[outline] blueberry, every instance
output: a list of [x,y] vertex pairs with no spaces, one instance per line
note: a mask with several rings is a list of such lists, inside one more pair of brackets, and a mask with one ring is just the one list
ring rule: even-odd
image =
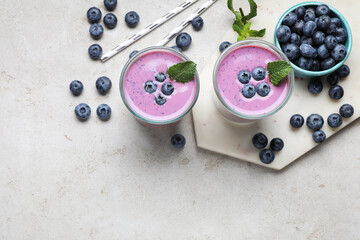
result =
[[148,93],[150,94],[155,92],[157,89],[157,84],[150,80],[149,80],[145,82],[144,86],[144,90]]
[[301,44],[299,48],[300,50],[301,55],[305,57],[311,58],[315,58],[317,56],[317,52],[315,48],[308,44]]
[[266,75],[266,70],[264,68],[260,67],[256,67],[252,72],[252,75],[255,80],[259,81],[265,79]]
[[102,47],[98,44],[94,44],[92,45],[88,48],[89,57],[90,56],[93,60],[97,60],[100,59],[100,58],[102,54]]
[[244,97],[249,98],[250,98],[254,97],[256,93],[256,89],[254,85],[250,84],[245,84],[242,89],[242,93]]
[[337,100],[342,98],[344,94],[344,92],[343,88],[339,85],[335,85],[330,88],[328,93],[329,93],[330,98]]
[[325,34],[323,32],[319,31],[317,31],[317,33],[316,31],[312,37],[315,45],[318,46],[322,45],[324,42],[325,38]]
[[344,118],[350,118],[354,113],[354,108],[349,104],[345,104],[341,106],[339,110],[340,115]]
[[304,122],[304,118],[299,114],[294,114],[290,119],[290,123],[293,128],[299,128],[303,126]]
[[102,16],[102,14],[99,8],[93,7],[91,7],[87,12],[87,17],[89,22],[92,23],[96,23],[100,21]]
[[283,17],[283,22],[282,22],[283,24],[288,26],[290,27],[295,24],[295,23],[298,18],[297,19],[297,14],[293,12],[289,12],[291,13],[286,14],[284,18]]
[[339,28],[336,28],[334,35],[340,44],[345,43],[348,37],[346,29],[341,27],[337,27]]
[[183,148],[185,146],[186,142],[186,140],[184,136],[180,134],[176,134],[171,137],[171,144],[176,148]]
[[156,95],[155,98],[155,102],[159,105],[164,105],[166,102],[166,98],[160,94],[158,95]]
[[264,149],[260,151],[259,156],[261,162],[265,164],[270,164],[275,158],[275,156],[272,150],[268,149]]
[[336,38],[332,35],[328,35],[328,37],[327,35],[324,41],[324,45],[325,43],[326,48],[330,50],[334,48],[337,44],[338,43]]
[[333,128],[335,128],[339,127],[342,123],[342,118],[340,114],[336,113],[333,113],[329,115],[327,121],[329,126]]
[[110,118],[111,114],[111,110],[110,106],[109,106],[106,104],[102,104],[98,106],[97,110],[97,114],[99,118],[103,121],[107,121]]
[[100,77],[96,80],[96,87],[99,93],[103,95],[105,95],[110,89],[112,85],[111,81],[108,77],[104,76]]
[[314,9],[316,8],[310,7],[309,6],[306,10],[306,12],[310,11],[311,12],[315,15],[316,10]]
[[298,34],[294,33],[292,33],[290,39],[290,43],[292,43],[298,46],[301,44],[300,36]]
[[259,83],[256,87],[256,91],[258,94],[259,95],[263,97],[267,96],[270,92],[271,89],[268,83],[264,82]]
[[188,33],[184,32],[182,33],[180,33],[176,38],[176,45],[183,50],[184,50],[188,49],[191,43],[192,43],[192,39],[190,35]]
[[254,135],[252,139],[252,142],[255,148],[262,149],[266,147],[268,143],[268,140],[265,134],[261,133],[258,133]]
[[291,29],[292,31],[293,32],[297,34],[301,35],[303,34],[303,30],[304,24],[305,23],[302,19],[298,19],[292,27]]
[[192,23],[192,25],[194,29],[194,30],[198,31],[201,30],[204,24],[204,23],[203,19],[199,16],[198,16],[194,18],[191,23]]
[[330,74],[327,78],[327,82],[331,85],[336,85],[339,81],[339,76],[335,73]]
[[317,51],[318,55],[321,59],[325,59],[329,57],[330,55],[329,51],[328,50],[325,45],[326,44],[322,44],[322,45],[318,47]]
[[164,82],[166,79],[167,78],[165,74],[161,72],[157,72],[159,73],[156,73],[155,77],[156,81],[160,82]]
[[278,40],[280,43],[284,43],[288,42],[291,36],[291,31],[289,27],[285,25],[281,25],[276,31],[276,35]]
[[317,114],[311,114],[311,115],[307,117],[306,124],[310,129],[316,131],[321,129],[324,123],[324,121],[321,115]]
[[173,93],[175,89],[174,85],[170,82],[167,82],[163,84],[161,88],[161,90],[163,94],[168,96],[172,94]]
[[312,37],[307,37],[303,35],[301,38],[301,44],[308,44],[312,46],[314,45],[313,42],[313,41]]
[[251,74],[250,72],[246,70],[241,70],[243,71],[240,71],[238,75],[238,79],[241,83],[245,84],[249,83],[249,82],[251,78]]
[[137,50],[133,50],[129,55],[129,59],[136,55],[139,51]]
[[324,131],[320,130],[316,131],[312,134],[312,136],[313,140],[317,143],[321,143],[325,141],[326,139],[326,133],[325,135]]
[[335,17],[333,18],[331,18],[331,23],[338,27],[342,26],[341,25],[341,20],[339,18]]
[[231,43],[227,41],[222,42],[219,46],[219,51],[222,53],[225,49],[231,45]]
[[80,104],[76,106],[74,112],[75,110],[76,117],[81,121],[85,121],[89,118],[91,113],[91,109],[88,105],[84,103],[80,103]]
[[330,9],[327,5],[323,4],[322,4],[318,6],[317,7],[315,11],[316,15],[316,16],[329,15],[330,13]]
[[334,35],[336,32],[336,28],[337,28],[335,24],[330,24],[330,26],[325,30],[325,34],[328,35]]
[[276,151],[281,151],[283,149],[284,145],[284,143],[282,139],[280,138],[273,138],[270,143],[270,146],[271,150]]
[[337,44],[334,49],[332,49],[331,53],[331,57],[336,61],[341,61],[345,58],[347,54],[347,50],[345,46],[341,44]]
[[297,8],[296,7],[295,12],[296,14],[298,19],[302,19],[304,16],[306,11],[304,7],[301,6]]
[[298,66],[301,68],[305,70],[310,70],[312,68],[313,64],[313,59],[309,58],[308,58],[301,56],[298,61]]
[[313,66],[309,69],[312,71],[320,71],[321,69],[321,64],[320,60],[316,59],[314,59],[312,65]]
[[329,16],[325,15],[321,16],[320,16],[318,21],[317,24],[317,28],[322,31],[324,31],[328,29],[331,24],[331,20]]
[[317,78],[313,78],[315,79],[310,80],[308,84],[308,90],[313,94],[317,94],[321,93],[322,89],[323,89],[323,85],[321,81]]
[[321,61],[321,68],[324,70],[332,68],[335,64],[336,63],[334,59],[330,57],[328,58],[327,58]]
[[286,56],[287,56],[290,61],[297,59],[300,55],[300,50],[298,46],[296,44],[290,43],[291,44],[287,44],[284,48],[283,51]]
[[136,27],[140,20],[140,18],[138,14],[134,11],[132,11],[128,12],[125,16],[125,21],[128,27],[132,28]]
[[317,30],[317,26],[315,22],[313,21],[308,21],[306,22],[305,23],[303,28],[303,32],[304,36],[309,37],[311,37]]
[[315,19],[315,14],[311,11],[306,11],[306,12],[303,19],[304,19],[305,22],[312,21],[316,20]]
[[117,0],[104,0],[104,4],[106,8],[108,11],[112,11],[116,8],[117,4]]
[[102,37],[104,30],[104,29],[101,24],[95,23],[91,25],[89,29],[89,32],[92,38],[96,40],[100,39]]
[[346,65],[345,64],[343,65],[338,69],[337,68],[336,73],[340,78],[344,78],[347,77],[350,73],[350,68]]
[[112,13],[107,13],[104,17],[103,21],[105,26],[109,29],[112,29],[116,27],[117,23],[117,17]]
[[69,87],[71,91],[74,96],[78,96],[82,93],[83,89],[83,85],[82,82],[78,80],[75,80],[71,82]]
[[170,48],[174,49],[179,52],[182,52],[181,48],[180,48],[176,46],[173,46]]

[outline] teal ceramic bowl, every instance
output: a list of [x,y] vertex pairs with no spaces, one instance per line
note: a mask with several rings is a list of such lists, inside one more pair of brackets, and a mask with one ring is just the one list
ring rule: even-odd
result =
[[[331,12],[330,17],[338,17],[342,23],[342,27],[346,29],[348,36],[347,42],[344,44],[347,49],[347,54],[345,58],[340,62],[339,62],[333,67],[329,69],[320,71],[314,71],[304,70],[292,63],[291,64],[293,68],[296,77],[303,78],[307,79],[321,76],[329,74],[338,69],[345,62],[349,55],[351,51],[352,45],[352,36],[350,27],[348,23],[344,17],[340,12],[330,5],[326,4],[330,8]],[[292,7],[285,12],[280,18],[275,28],[274,39],[276,46],[281,49],[280,45],[276,37],[276,31],[282,23],[283,19],[288,13],[293,11],[297,8],[301,6],[306,7],[304,8],[310,7],[314,7],[315,9],[318,5],[325,4],[320,2],[303,2]]]

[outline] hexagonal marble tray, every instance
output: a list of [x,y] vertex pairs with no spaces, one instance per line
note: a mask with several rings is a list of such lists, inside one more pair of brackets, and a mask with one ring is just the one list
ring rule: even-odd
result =
[[[213,67],[219,55],[219,52],[213,55],[201,72],[200,76],[201,86],[200,95],[198,101],[193,109],[193,116],[196,139],[198,147],[230,156],[246,161],[274,169],[279,170],[283,168],[317,145],[312,138],[312,132],[305,124],[302,128],[294,130],[289,123],[289,119],[293,114],[298,113],[305,118],[312,113],[318,113],[322,115],[325,121],[323,129],[328,138],[346,126],[360,116],[360,81],[355,77],[360,75],[360,68],[356,67],[356,59],[360,59],[360,48],[354,46],[346,64],[350,66],[351,70],[351,74],[345,79],[341,80],[339,84],[343,87],[345,93],[343,98],[337,101],[330,99],[328,92],[329,86],[324,78],[323,80],[324,88],[320,95],[315,96],[308,92],[307,87],[308,80],[300,79],[296,79],[293,94],[287,105],[277,113],[267,118],[254,123],[243,125],[235,124],[223,118],[218,112],[214,104],[213,98],[214,96],[212,80],[212,75]],[[285,146],[283,150],[275,154],[275,159],[272,163],[267,165],[262,163],[259,159],[259,150],[253,147],[251,140],[253,135],[258,132],[262,132],[267,135],[269,141],[275,137],[280,137],[284,140]],[[350,119],[344,119],[343,124],[337,129],[330,128],[326,121],[329,114],[338,112],[341,105],[347,103],[352,104],[355,110],[355,114]],[[236,39],[235,35],[231,30],[224,38],[224,40]],[[264,39],[273,43],[272,35],[269,31]],[[358,39],[360,34],[353,32],[353,38]]]

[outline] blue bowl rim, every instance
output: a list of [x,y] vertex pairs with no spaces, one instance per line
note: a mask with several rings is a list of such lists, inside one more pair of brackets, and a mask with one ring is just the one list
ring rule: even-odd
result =
[[295,73],[298,72],[302,74],[300,75],[305,75],[311,77],[316,77],[326,75],[331,73],[338,69],[338,68],[344,64],[350,54],[352,47],[352,35],[351,31],[350,26],[343,15],[336,9],[330,5],[325,3],[319,2],[312,1],[308,2],[304,2],[297,4],[285,11],[285,12],[280,18],[275,27],[274,38],[275,44],[277,47],[281,49],[281,48],[276,36],[276,31],[281,24],[285,15],[292,11],[301,6],[306,6],[319,5],[323,4],[327,5],[334,14],[338,16],[342,23],[344,28],[347,30],[348,35],[348,39],[346,45],[345,43],[347,50],[347,54],[345,58],[340,62],[339,61],[336,65],[329,69],[321,71],[311,71],[302,69],[290,61]]

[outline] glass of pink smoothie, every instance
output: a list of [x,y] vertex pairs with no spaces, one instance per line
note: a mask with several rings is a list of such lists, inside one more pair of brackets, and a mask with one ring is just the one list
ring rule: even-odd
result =
[[[199,95],[199,78],[197,72],[193,80],[186,83],[179,83],[169,79],[166,73],[168,68],[180,62],[190,61],[185,55],[171,48],[158,46],[147,48],[141,51],[134,56],[127,62],[122,71],[120,79],[120,91],[123,102],[129,110],[140,122],[152,125],[157,125],[161,126],[173,123],[179,120],[187,114],[193,107]],[[164,84],[172,84],[173,88],[172,93],[167,95],[163,92],[162,88]],[[159,81],[155,78],[160,74],[165,75],[164,81]],[[151,91],[146,91],[146,85],[150,83],[152,88]]]
[[[270,83],[267,71],[267,62],[282,60],[289,62],[286,56],[274,45],[265,41],[256,39],[250,39],[235,43],[228,47],[219,57],[215,65],[213,72],[213,84],[216,95],[215,100],[215,104],[219,112],[226,118],[234,122],[242,123],[246,123],[267,117],[277,112],[286,104],[290,97],[294,86],[294,74],[292,70],[276,87]],[[266,70],[266,74],[264,80],[256,81],[252,75],[249,83],[256,88],[259,83],[266,83],[270,87],[270,91],[266,96],[262,96],[256,93],[253,97],[245,97],[242,93],[242,89],[245,84],[240,82],[237,75],[243,70],[247,70],[251,73],[257,67],[261,67]]]

